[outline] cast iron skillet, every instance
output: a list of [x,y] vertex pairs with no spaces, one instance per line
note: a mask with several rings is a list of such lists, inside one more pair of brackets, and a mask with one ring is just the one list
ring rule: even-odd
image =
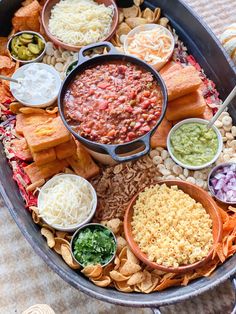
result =
[[[34,250],[45,262],[54,271],[64,280],[77,289],[87,294],[100,300],[116,304],[134,307],[146,307],[153,308],[180,302],[187,299],[192,298],[213,288],[231,278],[236,291],[236,279],[233,279],[236,272],[236,254],[226,261],[224,264],[219,266],[209,278],[200,278],[192,282],[187,287],[176,287],[160,292],[150,294],[124,293],[110,289],[105,289],[98,287],[76,272],[69,268],[64,262],[59,255],[49,248],[40,233],[38,226],[33,223],[31,216],[25,207],[17,186],[12,177],[12,171],[9,166],[4,153],[2,144],[0,142],[0,191],[7,207],[22,233]],[[236,68],[214,35],[209,28],[200,18],[197,14],[188,7],[184,1],[180,0],[150,0],[144,2],[144,5],[151,8],[161,7],[164,15],[170,20],[177,33],[187,46],[189,51],[197,60],[204,69],[206,73],[216,84],[222,100],[224,100],[233,88],[236,82]],[[11,13],[13,12],[12,5],[15,11],[20,4],[22,0],[11,0],[13,1],[2,0],[0,3],[0,15],[5,17],[4,21],[9,23],[3,23],[0,30],[1,33],[10,29]],[[229,110],[236,126],[236,102],[230,106]],[[232,313],[236,314],[236,306]],[[155,309],[155,313],[160,313]]]
[[[59,93],[58,102],[59,111],[63,122],[69,131],[82,143],[91,150],[101,153],[107,152],[112,158],[114,160],[118,162],[125,162],[139,158],[147,154],[150,150],[150,139],[152,135],[158,127],[163,119],[166,111],[167,103],[167,92],[165,84],[158,72],[152,67],[140,59],[134,57],[119,53],[110,42],[102,42],[94,44],[86,46],[80,50],[79,55],[78,65],[72,70],[63,83]],[[109,62],[115,60],[129,62],[138,65],[147,71],[151,72],[161,88],[162,94],[163,95],[162,110],[161,114],[154,127],[147,133],[141,137],[127,143],[111,145],[98,143],[86,139],[73,130],[67,122],[64,115],[64,110],[63,101],[65,93],[68,87],[77,75],[83,72],[88,68],[93,67],[99,64]],[[94,57],[90,59],[83,54],[87,51],[98,47],[107,47],[109,51],[107,54]],[[144,145],[144,149],[140,152],[134,154],[130,153],[140,147]],[[119,156],[119,154],[128,154],[132,154],[128,156]]]

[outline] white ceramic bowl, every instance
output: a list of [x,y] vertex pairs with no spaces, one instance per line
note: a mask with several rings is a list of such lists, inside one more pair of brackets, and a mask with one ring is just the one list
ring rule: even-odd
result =
[[[129,32],[126,37],[124,43],[124,51],[126,54],[130,54],[128,51],[128,47],[132,37],[136,34],[142,32],[142,31],[146,31],[154,29],[154,28],[159,29],[171,39],[171,47],[170,52],[166,55],[167,56],[161,60],[163,61],[159,61],[154,63],[150,63],[148,62],[144,59],[142,60],[148,63],[152,66],[157,70],[160,70],[168,61],[172,55],[174,50],[175,42],[174,38],[170,31],[166,28],[160,25],[156,24],[145,24],[136,27]],[[136,57],[138,57],[134,54],[131,54]]]
[[115,243],[116,249],[113,255],[107,263],[100,266],[104,267],[111,263],[115,257],[116,256],[117,246],[117,240],[115,235],[112,230],[105,226],[101,224],[97,223],[90,223],[85,225],[84,225],[76,230],[72,237],[71,241],[70,242],[70,248],[72,256],[75,262],[79,264],[82,267],[84,267],[76,258],[74,254],[74,252],[73,248],[74,242],[77,237],[81,231],[85,229],[85,228],[96,229],[96,227],[99,227],[105,230],[108,230],[111,234],[113,238]]
[[62,82],[59,73],[52,66],[42,63],[29,63],[31,64],[26,64],[22,66],[16,70],[12,77],[14,79],[18,79],[23,77],[23,71],[29,67],[31,67],[37,65],[40,69],[44,69],[49,72],[55,77],[57,86],[56,91],[54,95],[51,99],[46,102],[42,101],[37,102],[36,104],[34,103],[29,102],[25,101],[24,100],[17,97],[16,94],[13,89],[16,87],[17,83],[11,82],[10,83],[10,89],[15,99],[21,103],[26,106],[44,108],[49,106],[54,103],[57,99],[61,85]]
[[77,175],[71,174],[60,174],[55,176],[48,181],[43,186],[40,190],[38,197],[38,201],[37,205],[39,210],[39,215],[40,213],[40,208],[42,207],[43,199],[43,191],[54,183],[60,178],[65,177],[63,178],[71,177],[78,178],[78,181],[81,180],[85,182],[89,188],[92,194],[93,198],[93,202],[92,207],[89,214],[86,219],[81,222],[65,227],[57,224],[52,224],[48,222],[46,218],[43,219],[45,223],[57,230],[61,231],[72,232],[73,232],[84,225],[85,224],[89,223],[92,219],[95,213],[97,206],[97,195],[95,190],[91,184],[85,179],[84,178]]
[[184,124],[189,123],[198,122],[196,123],[201,123],[206,125],[208,122],[207,120],[196,118],[189,118],[191,119],[186,119],[176,124],[170,131],[167,138],[167,148],[170,155],[173,160],[182,167],[185,168],[192,170],[199,170],[205,168],[206,168],[215,162],[218,158],[222,150],[223,146],[223,142],[221,134],[219,130],[213,124],[213,127],[212,127],[216,134],[218,139],[218,149],[213,159],[207,163],[204,164],[199,166],[195,166],[184,164],[176,158],[172,152],[172,149],[170,140],[172,135],[178,128]]
[[[13,34],[8,41],[7,46],[8,52],[12,59],[16,61],[18,61],[23,64],[27,64],[35,62],[38,62],[42,60],[44,55],[46,51],[46,42],[44,38],[40,33],[32,31],[28,31],[26,30]],[[36,35],[41,38],[41,39],[44,43],[44,49],[40,55],[34,59],[32,60],[24,60],[18,59],[12,55],[10,47],[12,41],[15,37],[25,33],[28,33],[34,35]]]

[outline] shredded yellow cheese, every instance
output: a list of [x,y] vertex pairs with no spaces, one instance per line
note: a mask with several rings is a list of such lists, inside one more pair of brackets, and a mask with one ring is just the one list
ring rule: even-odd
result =
[[129,53],[134,55],[149,63],[153,64],[166,60],[169,56],[172,50],[173,46],[172,38],[169,34],[167,30],[158,28],[153,28],[153,29],[141,31],[135,34],[129,38],[129,43],[127,49]]

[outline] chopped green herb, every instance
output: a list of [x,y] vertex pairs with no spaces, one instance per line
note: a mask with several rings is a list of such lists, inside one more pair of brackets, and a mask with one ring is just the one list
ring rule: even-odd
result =
[[116,244],[112,234],[108,229],[98,226],[93,227],[88,227],[82,230],[75,239],[73,245],[73,252],[75,257],[80,264],[84,267],[88,265],[94,265],[98,264],[103,265],[107,264],[110,261],[116,250]]

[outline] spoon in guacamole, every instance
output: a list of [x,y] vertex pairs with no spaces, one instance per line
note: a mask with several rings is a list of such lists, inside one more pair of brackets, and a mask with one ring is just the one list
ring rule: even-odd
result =
[[220,108],[210,121],[209,121],[207,125],[207,129],[210,129],[215,122],[221,114],[226,108],[230,103],[236,95],[236,85],[231,92],[223,103]]

